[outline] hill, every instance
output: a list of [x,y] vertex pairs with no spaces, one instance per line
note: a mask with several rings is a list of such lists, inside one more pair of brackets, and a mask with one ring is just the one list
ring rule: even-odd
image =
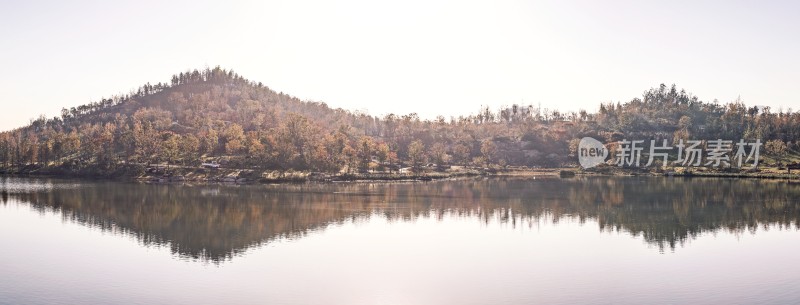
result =
[[415,114],[401,115],[390,114],[380,118],[361,113],[327,107],[326,103],[303,101],[244,78],[232,71],[218,68],[180,72],[167,83],[146,84],[125,95],[102,99],[98,102],[63,110],[60,117],[35,119],[30,125],[0,134],[0,165],[6,173],[29,173],[42,172],[66,174],[112,176],[141,174],[149,163],[198,167],[203,162],[224,162],[230,167],[285,171],[354,172],[395,170],[401,165],[417,168],[426,163],[488,167],[524,166],[574,166],[577,140],[588,135],[610,144],[623,139],[659,140],[702,139],[763,139],[771,160],[788,162],[799,147],[800,115],[789,110],[774,112],[770,108],[747,107],[740,100],[725,104],[704,102],[682,90],[661,85],[626,103],[603,103],[596,114],[584,111],[567,113],[521,105],[511,105],[495,111],[484,107],[476,115],[422,120]]

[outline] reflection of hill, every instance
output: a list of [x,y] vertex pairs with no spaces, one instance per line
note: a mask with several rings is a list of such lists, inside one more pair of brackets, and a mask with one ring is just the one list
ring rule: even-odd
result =
[[8,197],[30,203],[36,209],[60,211],[67,219],[107,230],[120,230],[133,234],[144,243],[168,244],[176,254],[215,261],[228,258],[249,247],[283,237],[297,237],[330,224],[379,214],[392,220],[402,220],[420,216],[437,218],[449,213],[480,219],[487,222],[492,219],[519,224],[548,215],[555,219],[571,217],[596,219],[603,230],[620,230],[643,236],[647,242],[663,247],[675,245],[700,233],[723,229],[735,231],[751,230],[761,225],[788,227],[799,224],[800,210],[794,198],[800,198],[800,185],[778,181],[715,179],[629,178],[587,178],[564,180],[555,179],[519,180],[473,180],[407,184],[288,185],[276,186],[218,186],[152,185],[129,183],[86,183],[64,187],[8,189]]
[[[723,229],[735,232],[754,230],[760,225],[776,225],[780,227],[798,226],[800,219],[800,204],[791,198],[800,198],[800,185],[782,181],[718,179],[676,179],[651,178],[647,179],[594,179],[583,182],[581,188],[574,189],[570,194],[570,202],[580,204],[576,209],[589,211],[592,217],[597,217],[601,227],[627,231],[633,234],[642,234],[647,241],[663,247],[667,244],[673,249],[676,243],[705,232]],[[590,208],[587,203],[596,202],[596,207]]]

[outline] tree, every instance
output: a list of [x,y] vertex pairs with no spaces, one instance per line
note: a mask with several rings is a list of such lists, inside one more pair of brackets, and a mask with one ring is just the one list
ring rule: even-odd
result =
[[691,135],[690,130],[692,126],[692,122],[690,117],[686,116],[682,116],[679,120],[678,125],[678,129],[673,134],[673,143],[679,143],[682,139],[685,143],[689,140]]
[[386,168],[383,166],[392,159],[390,159],[392,153],[390,149],[388,144],[384,143],[381,143],[377,145],[376,150],[376,155],[379,162],[379,167],[382,169]]
[[453,156],[456,161],[456,162],[460,162],[461,164],[466,165],[470,160],[470,155],[471,151],[470,147],[463,143],[457,143],[453,148]]
[[240,153],[243,149],[244,147],[244,143],[239,139],[232,139],[227,141],[225,145],[225,149],[228,154],[233,155]]
[[169,168],[170,163],[178,159],[180,155],[180,147],[183,140],[181,136],[173,133],[164,133],[164,140],[162,145],[163,149],[163,157],[167,160],[167,165]]
[[79,151],[81,146],[81,138],[77,131],[73,130],[69,134],[65,136],[64,141],[63,139],[62,149],[65,155],[69,156],[77,154]]
[[422,163],[425,162],[424,144],[420,140],[416,140],[409,144],[408,151],[408,155],[414,169],[417,170]]
[[24,164],[26,163],[31,164],[35,164],[38,160],[38,153],[39,137],[35,134],[28,134],[27,136],[21,137],[20,142],[19,140],[20,146],[21,156],[20,161]]
[[788,148],[785,142],[779,139],[774,140],[770,140],[765,143],[764,147],[766,152],[774,156],[780,161],[781,161],[786,154],[788,150]]
[[245,142],[245,135],[243,129],[239,124],[234,123],[229,126],[225,130],[223,134],[223,140],[225,147],[226,153],[231,154],[231,155],[240,153],[243,150]]
[[359,147],[358,153],[359,159],[359,169],[361,172],[365,172],[369,170],[369,165],[371,161],[374,144],[371,138],[367,136],[362,136],[359,142]]
[[2,163],[3,169],[7,169],[9,164],[11,161],[11,151],[9,135],[8,133],[0,133],[0,162]]
[[310,166],[316,170],[321,171],[334,171],[339,169],[337,160],[336,155],[332,153],[334,138],[330,135],[326,135],[326,137],[322,141],[318,141],[316,145],[312,154],[312,158],[313,162]]
[[572,157],[576,157],[578,153],[579,146],[581,139],[578,139],[576,138],[569,141],[569,155]]
[[137,157],[145,162],[149,162],[153,161],[153,158],[157,158],[160,155],[162,147],[162,142],[158,138],[159,133],[151,127],[149,122],[142,123],[137,121],[138,122],[134,122],[133,135],[136,149],[135,149]]
[[114,141],[115,140],[114,135],[116,131],[116,126],[112,123],[105,123],[102,127],[98,126],[96,136],[94,137],[95,145],[99,148],[95,154],[97,158],[97,163],[106,169],[114,166],[117,158],[114,150],[115,146]]
[[481,142],[481,152],[482,156],[484,159],[483,161],[488,165],[492,163],[497,153],[497,147],[495,143],[491,139],[487,139]]
[[211,129],[199,135],[201,136],[200,151],[209,154],[213,154],[217,151],[219,144],[219,136],[216,130]]
[[191,161],[197,159],[200,145],[199,139],[195,136],[189,133],[188,135],[181,137],[181,141],[179,143],[179,158],[181,158],[182,163],[185,167],[187,160]]
[[348,173],[352,173],[357,164],[359,159],[357,150],[352,148],[349,144],[344,147],[344,148],[342,152],[343,157],[345,161],[345,165]]
[[298,167],[305,167],[311,162],[311,154],[315,147],[316,137],[313,136],[319,133],[313,125],[303,116],[296,114],[289,114],[281,127],[278,131],[278,136],[276,140],[286,153],[291,152],[292,156],[285,156],[286,161],[294,161]]
[[439,166],[443,166],[448,161],[448,157],[446,147],[443,142],[437,142],[432,145],[430,152],[430,156],[433,161]]

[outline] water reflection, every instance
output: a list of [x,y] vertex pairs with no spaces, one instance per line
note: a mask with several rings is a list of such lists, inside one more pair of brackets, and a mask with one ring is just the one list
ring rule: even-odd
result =
[[244,250],[281,238],[298,238],[332,224],[363,220],[378,215],[392,221],[405,221],[419,217],[441,218],[450,214],[488,222],[498,220],[516,227],[534,224],[545,218],[556,222],[564,218],[597,220],[600,230],[625,232],[643,236],[645,241],[661,249],[672,248],[700,234],[722,230],[737,233],[753,231],[760,227],[797,228],[800,212],[796,198],[800,198],[800,184],[783,181],[718,179],[648,178],[615,178],[596,177],[571,179],[498,179],[389,184],[326,184],[233,186],[215,185],[153,185],[133,183],[75,182],[3,178],[2,183],[2,199],[4,204],[10,200],[20,201],[43,213],[60,213],[64,219],[116,233],[133,235],[143,244],[168,246],[176,255],[215,262],[231,258]]

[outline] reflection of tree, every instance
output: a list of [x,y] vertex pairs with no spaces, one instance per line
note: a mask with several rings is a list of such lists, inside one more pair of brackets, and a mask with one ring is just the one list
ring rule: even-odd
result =
[[754,230],[760,225],[776,225],[780,227],[797,226],[800,219],[800,209],[791,199],[800,195],[800,186],[782,181],[717,179],[680,179],[646,178],[644,179],[588,179],[576,184],[581,186],[571,190],[569,201],[573,204],[585,205],[575,208],[584,211],[597,218],[602,229],[624,230],[633,234],[642,234],[646,241],[656,244],[662,248],[668,244],[672,249],[678,243],[704,232],[725,229],[732,232],[742,232],[746,230]]
[[87,183],[74,187],[54,187],[24,190],[9,189],[6,196],[29,203],[35,208],[44,211],[59,211],[66,219],[112,231],[135,235],[142,243],[168,245],[179,255],[215,261],[226,259],[247,248],[279,238],[300,237],[310,231],[324,229],[326,225],[364,219],[377,214],[392,221],[404,221],[418,217],[442,218],[447,215],[480,219],[484,222],[497,221],[518,225],[533,222],[545,216],[555,221],[565,217],[580,219],[597,219],[602,230],[619,230],[642,236],[646,241],[662,248],[671,247],[701,233],[722,230],[737,232],[756,229],[759,225],[798,226],[800,210],[792,198],[800,198],[800,185],[781,181],[714,179],[630,178],[586,178],[566,180],[554,179],[534,180],[512,179],[471,180],[399,184],[316,184],[265,186],[218,186],[152,185],[129,183]]

